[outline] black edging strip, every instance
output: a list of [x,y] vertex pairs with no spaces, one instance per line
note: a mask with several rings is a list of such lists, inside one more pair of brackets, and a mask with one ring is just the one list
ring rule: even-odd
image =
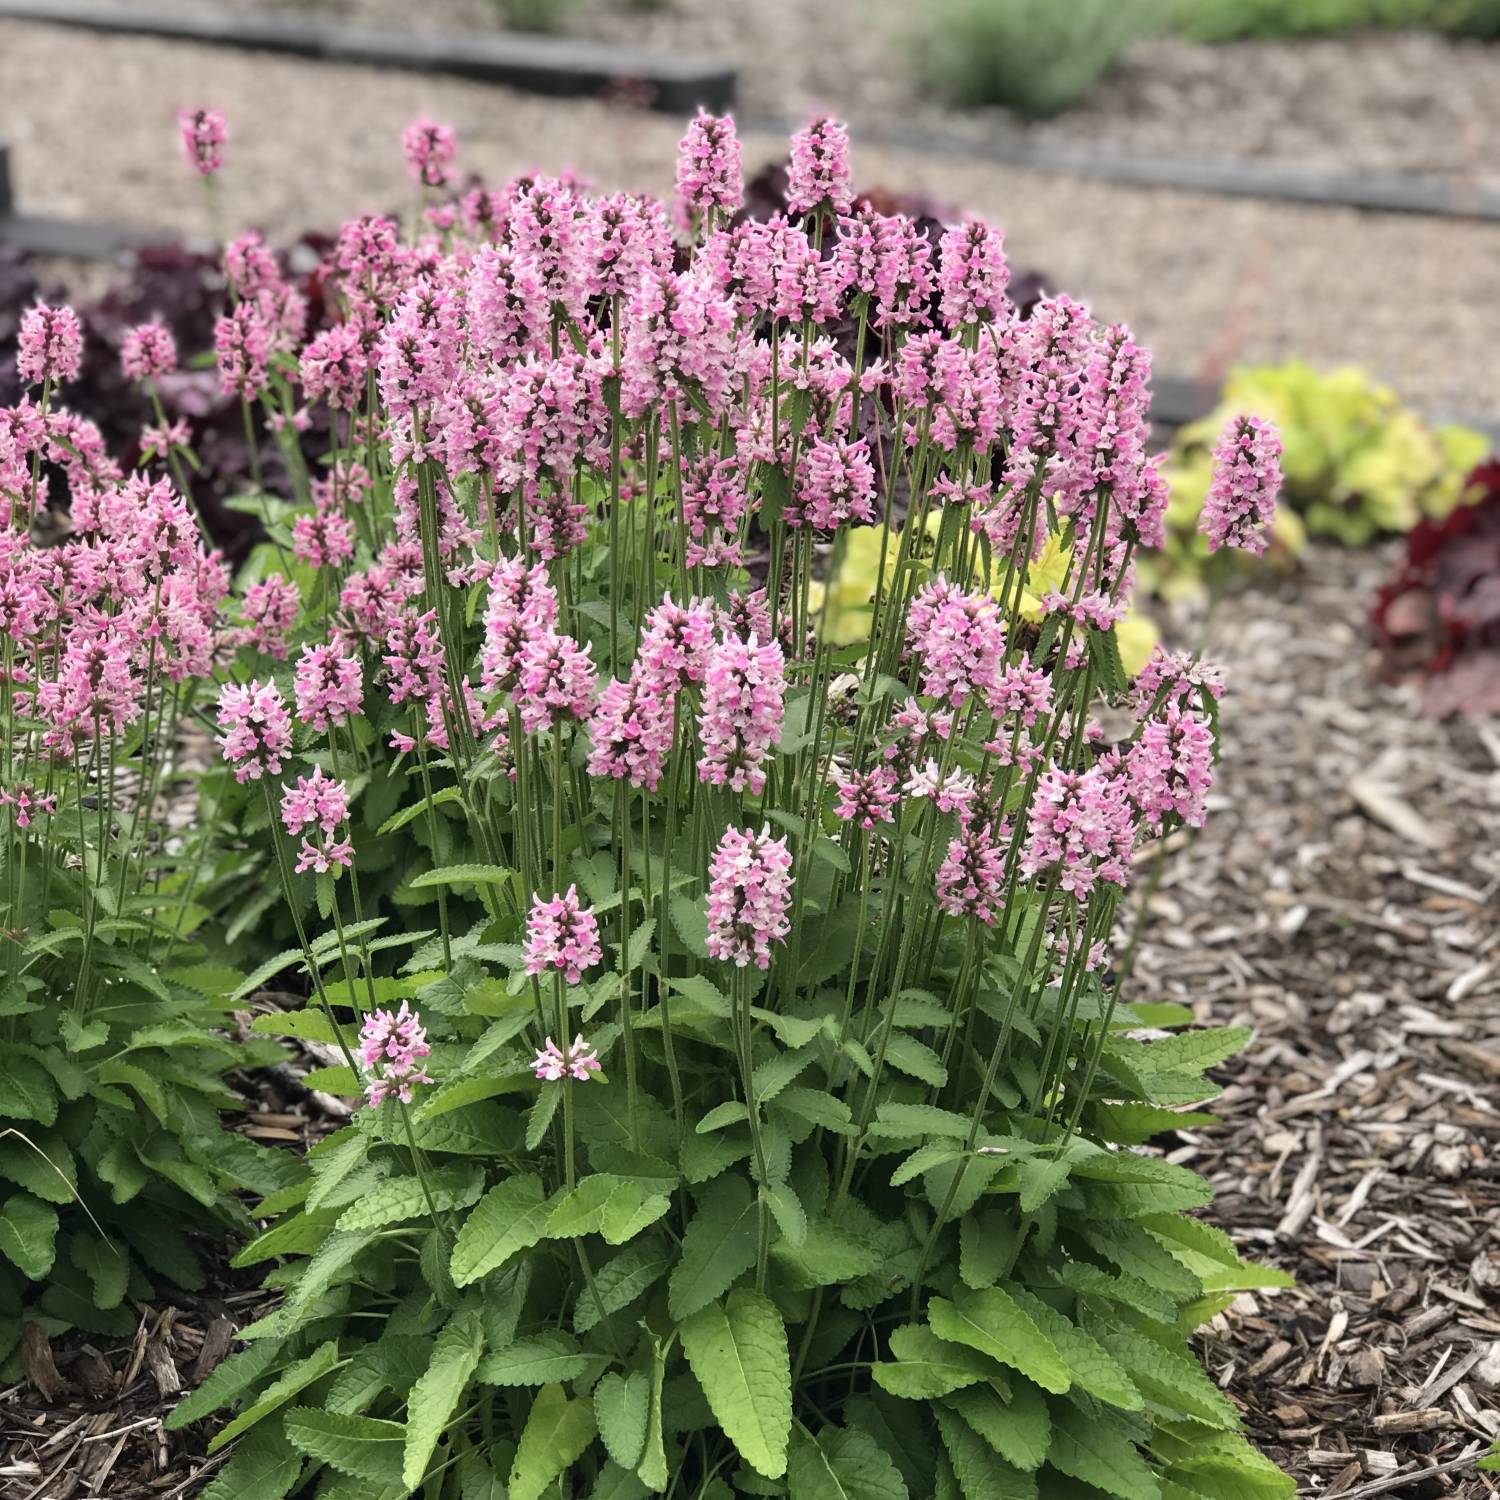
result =
[[548,95],[596,95],[624,87],[640,91],[652,108],[679,114],[690,113],[699,106],[721,113],[733,104],[736,70],[720,59],[653,52],[589,40],[499,32],[428,32],[272,14],[202,8],[168,9],[132,0],[128,8],[95,0],[0,0],[0,18],[56,24],[112,33],[144,35],[203,44],[249,48],[340,63],[454,75]]
[[[884,148],[1099,181],[1114,185],[1280,201],[1320,208],[1336,208],[1483,221],[1500,221],[1500,188],[1454,178],[1423,175],[1290,168],[1265,160],[1135,154],[1106,148],[1071,147],[1030,140],[1020,131],[1000,126],[984,140],[913,127],[873,124],[860,127],[860,141]],[[741,131],[786,135],[799,126],[794,121],[740,116]]]

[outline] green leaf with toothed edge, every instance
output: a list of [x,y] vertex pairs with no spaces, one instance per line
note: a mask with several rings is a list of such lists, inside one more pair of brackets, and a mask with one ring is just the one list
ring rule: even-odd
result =
[[508,1481],[509,1500],[540,1500],[558,1477],[566,1472],[586,1450],[596,1432],[592,1403],[585,1399],[569,1400],[560,1384],[543,1387],[533,1403],[520,1439]]
[[401,1478],[408,1488],[415,1488],[425,1476],[434,1451],[462,1397],[483,1353],[483,1328],[477,1311],[457,1313],[439,1332],[433,1344],[430,1362],[412,1389],[409,1399]]
[[331,1371],[338,1364],[338,1345],[336,1340],[328,1340],[304,1358],[291,1365],[248,1407],[217,1433],[209,1442],[207,1452],[213,1454]]
[[1021,1372],[1046,1390],[1059,1394],[1067,1391],[1072,1381],[1065,1363],[1048,1337],[1002,1288],[995,1287],[977,1291],[964,1288],[956,1289],[953,1301],[935,1296],[928,1304],[928,1320],[937,1337],[971,1347]]
[[843,1429],[826,1425],[814,1435],[801,1428],[794,1434],[789,1454],[787,1479],[790,1500],[907,1500],[908,1488],[893,1460],[869,1434],[852,1425]]
[[401,1423],[360,1415],[330,1412],[308,1407],[295,1407],[285,1414],[282,1430],[298,1450],[342,1473],[380,1484],[399,1484],[401,1476],[401,1453],[406,1430]]
[[967,1346],[945,1341],[924,1324],[906,1324],[895,1329],[890,1336],[890,1348],[895,1360],[875,1363],[870,1369],[876,1384],[892,1395],[907,1400],[928,1401],[989,1378],[998,1370],[995,1361]]
[[452,1253],[450,1269],[455,1285],[463,1287],[501,1266],[512,1256],[542,1240],[551,1210],[540,1177],[530,1174],[509,1178],[490,1190],[469,1215],[460,1231]]
[[686,1359],[722,1429],[748,1464],[764,1477],[776,1479],[786,1472],[792,1417],[789,1353],[785,1325],[773,1302],[759,1293],[741,1287],[723,1301],[703,1307],[682,1323],[679,1331]]
[[717,1178],[703,1190],[683,1238],[680,1258],[672,1273],[669,1285],[669,1310],[676,1321],[688,1318],[728,1290],[737,1278],[755,1264],[758,1244],[758,1212],[756,1199],[743,1178],[736,1175]]
[[963,1500],[1038,1500],[1037,1479],[1030,1473],[1015,1468],[998,1457],[974,1429],[949,1410],[939,1407],[935,1412],[939,1431]]

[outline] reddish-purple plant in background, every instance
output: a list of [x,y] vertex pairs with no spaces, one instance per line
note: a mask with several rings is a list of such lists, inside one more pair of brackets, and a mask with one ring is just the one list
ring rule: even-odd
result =
[[1469,488],[1479,492],[1473,503],[1459,505],[1444,520],[1421,519],[1406,537],[1405,553],[1390,581],[1379,592],[1373,615],[1374,633],[1390,678],[1420,682],[1425,710],[1437,718],[1453,714],[1500,715],[1500,459],[1492,459],[1469,475]]

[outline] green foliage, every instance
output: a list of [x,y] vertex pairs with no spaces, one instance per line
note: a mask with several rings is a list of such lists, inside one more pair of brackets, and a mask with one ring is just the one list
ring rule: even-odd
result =
[[1452,34],[1492,38],[1500,35],[1500,0],[1179,0],[1172,16],[1173,25],[1195,40],[1221,42],[1252,38],[1267,39],[1333,33],[1373,27],[1435,30]]
[[[834,1031],[760,1030],[754,1045],[759,1076],[791,1074],[831,1105],[818,1124],[778,1109],[786,1089],[757,1105],[775,1145],[759,1178],[743,1108],[732,1115],[711,1103],[734,1086],[730,1042],[711,1013],[694,1020],[687,992],[718,1009],[709,973],[683,974],[678,1063],[701,1103],[684,1133],[673,1122],[659,1033],[645,1015],[634,1118],[622,1080],[574,1088],[579,1142],[574,1188],[550,1130],[529,1151],[521,1138],[529,1101],[559,1088],[516,1073],[513,1051],[477,1048],[493,1018],[466,1010],[430,1012],[436,1058],[483,1057],[473,1076],[506,1083],[507,1092],[434,1113],[438,1090],[410,1112],[429,1184],[444,1191],[430,1217],[398,1114],[365,1111],[313,1155],[307,1196],[262,1241],[290,1289],[286,1303],[176,1416],[197,1421],[222,1402],[240,1413],[218,1438],[255,1434],[254,1471],[324,1473],[409,1493],[460,1458],[481,1411],[509,1438],[495,1450],[509,1495],[542,1499],[563,1475],[579,1494],[659,1493],[679,1469],[737,1474],[738,1493],[881,1500],[932,1495],[931,1476],[951,1473],[959,1496],[1033,1496],[1066,1479],[1130,1500],[1212,1482],[1271,1500],[1290,1489],[1232,1436],[1238,1420],[1187,1349],[1184,1333],[1232,1286],[1285,1279],[1244,1265],[1227,1238],[1176,1208],[1208,1199],[1193,1173],[1110,1146],[1111,1123],[1125,1106],[1211,1095],[1203,1077],[1244,1035],[1178,1031],[1150,1043],[1129,1040],[1141,1018],[1123,1005],[1073,1137],[996,1104],[972,1149],[961,1127],[979,1079],[962,1069],[963,1091],[937,1090],[952,1108],[922,1103],[934,1086],[888,1070],[867,1130],[854,1134],[866,1075],[840,1066]],[[1040,1058],[1039,1038],[1018,1044],[995,1085],[998,1096],[1024,1089]],[[941,1049],[940,1010],[915,1002],[892,1034]],[[725,978],[729,1006],[770,1001],[760,982]],[[833,995],[799,997],[785,1015],[813,1022]],[[379,1236],[342,1229],[351,1207],[385,1224]],[[598,979],[569,992],[580,1015],[596,1003]],[[488,1158],[466,1152],[471,1135],[494,1143]],[[850,1189],[839,1182],[860,1143]],[[661,954],[638,954],[648,973]]]
[[1158,10],[1154,0],[1071,0],[1063,5],[1051,0],[935,0],[921,11],[921,30],[912,37],[923,78],[930,90],[963,105],[1003,105],[1030,115],[1051,115],[1074,104],[1110,69],[1130,44],[1154,29]]
[[[0,1292],[52,1335],[74,1327],[105,1336],[128,1335],[136,1320],[126,1298],[148,1299],[160,1283],[194,1290],[204,1283],[195,1237],[245,1231],[251,1226],[235,1192],[268,1193],[292,1180],[299,1170],[292,1158],[222,1130],[218,1113],[233,1100],[221,1081],[228,1070],[276,1061],[281,1048],[272,1041],[235,1042],[225,1035],[226,1013],[217,976],[200,965],[205,950],[194,941],[172,941],[152,922],[149,897],[133,899],[141,920],[82,922],[68,909],[91,910],[99,894],[81,895],[85,862],[66,863],[76,839],[58,822],[48,851],[56,863],[11,871],[25,882],[13,913],[46,910],[8,951],[12,968],[4,993],[9,1045],[0,1091]],[[14,1375],[17,1355],[0,1318],[0,1376]],[[115,868],[105,867],[111,893],[117,894]]]
[[1168,543],[1161,553],[1143,559],[1142,575],[1148,585],[1168,596],[1195,593],[1221,569],[1244,566],[1242,554],[1225,551],[1211,557],[1197,524],[1210,482],[1212,448],[1226,422],[1240,413],[1260,416],[1277,424],[1282,440],[1284,486],[1266,562],[1285,565],[1301,551],[1306,534],[1329,537],[1351,546],[1363,545],[1381,534],[1406,531],[1423,517],[1441,518],[1464,500],[1464,477],[1490,450],[1484,434],[1456,425],[1431,427],[1388,388],[1352,366],[1323,373],[1299,360],[1280,365],[1239,367],[1230,374],[1215,412],[1177,432],[1165,473],[1172,491],[1167,516]]

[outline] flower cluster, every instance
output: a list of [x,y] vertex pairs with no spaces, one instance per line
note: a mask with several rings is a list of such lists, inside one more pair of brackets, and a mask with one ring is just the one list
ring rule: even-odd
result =
[[785,838],[771,839],[768,824],[759,834],[727,828],[712,858],[707,906],[709,955],[742,968],[753,962],[760,969],[770,968],[772,943],[784,940],[790,930],[790,908],[792,859]]
[[1201,514],[1200,529],[1208,538],[1211,551],[1224,547],[1244,549],[1257,556],[1264,554],[1281,484],[1281,441],[1273,426],[1256,416],[1236,417],[1227,425],[1213,453],[1213,475]]
[[408,1009],[404,1000],[398,1012],[376,1009],[365,1018],[360,1034],[359,1059],[366,1076],[365,1091],[371,1107],[379,1106],[386,1098],[394,1096],[404,1105],[412,1102],[414,1085],[434,1083],[422,1066],[422,1060],[430,1055],[431,1049],[419,1014]]
[[[335,866],[347,868],[351,864],[353,848],[351,841],[335,839],[337,829],[348,819],[349,803],[347,788],[343,782],[329,777],[316,766],[311,777],[297,777],[295,786],[284,788],[281,804],[282,821],[288,835],[302,839],[296,871],[301,874],[310,869],[319,874],[327,873]],[[315,830],[312,837],[303,836],[310,827]]]
[[184,151],[189,164],[204,177],[210,177],[222,168],[224,148],[228,138],[228,130],[224,113],[218,109],[200,108],[182,108],[178,116],[180,134]]
[[533,976],[556,972],[562,975],[569,984],[579,984],[585,970],[600,962],[602,957],[597,922],[593,912],[580,906],[576,886],[570,886],[567,892],[545,900],[539,894],[534,897],[527,923],[526,972]]
[[536,1079],[555,1083],[567,1077],[580,1082],[588,1082],[591,1076],[601,1071],[601,1064],[597,1052],[578,1034],[566,1049],[559,1048],[550,1035],[546,1037],[544,1046],[538,1050],[532,1064]]

